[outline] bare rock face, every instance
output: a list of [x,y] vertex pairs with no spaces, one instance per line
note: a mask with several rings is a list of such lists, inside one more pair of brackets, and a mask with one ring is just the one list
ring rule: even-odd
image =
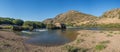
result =
[[82,24],[85,24],[90,22],[96,19],[96,17],[91,15],[82,13],[77,11],[72,10],[70,11],[69,11],[65,13],[57,15],[54,19],[48,20],[48,19],[44,21],[46,24],[46,21],[49,22],[47,21],[51,22],[52,20],[52,23],[63,23],[67,25],[78,26]]

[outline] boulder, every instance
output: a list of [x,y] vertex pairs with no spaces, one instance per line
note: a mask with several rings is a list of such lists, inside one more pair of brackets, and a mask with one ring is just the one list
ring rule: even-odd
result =
[[54,24],[55,26],[56,27],[60,29],[66,29],[66,25],[63,23],[56,23]]

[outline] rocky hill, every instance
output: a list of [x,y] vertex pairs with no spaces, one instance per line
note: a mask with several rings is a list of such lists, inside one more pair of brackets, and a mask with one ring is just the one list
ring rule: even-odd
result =
[[100,18],[101,19],[97,20],[98,25],[99,24],[103,24],[116,23],[120,23],[120,8],[116,8],[118,9],[113,9],[104,13]]
[[118,9],[113,9],[106,12],[102,15],[103,16],[98,17],[91,15],[76,11],[72,10],[62,14],[57,15],[56,17],[52,19],[48,19],[43,22],[46,23],[65,23],[66,25],[75,26],[79,26],[83,24],[115,24],[120,23],[120,8],[116,8]]
[[69,11],[65,13],[57,15],[56,17],[52,19],[48,19],[43,22],[46,23],[51,23],[49,22],[54,23],[65,23],[66,25],[75,26],[80,26],[78,25],[89,23],[94,21],[97,17],[87,14],[76,11],[72,10],[70,11]]
[[53,19],[51,18],[47,19],[42,22],[45,24],[49,24],[53,23]]

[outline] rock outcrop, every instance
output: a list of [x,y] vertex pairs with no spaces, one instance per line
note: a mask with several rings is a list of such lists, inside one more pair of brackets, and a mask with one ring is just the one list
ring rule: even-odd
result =
[[45,26],[49,29],[66,29],[66,25],[62,23],[56,23],[52,24],[47,24],[47,26]]

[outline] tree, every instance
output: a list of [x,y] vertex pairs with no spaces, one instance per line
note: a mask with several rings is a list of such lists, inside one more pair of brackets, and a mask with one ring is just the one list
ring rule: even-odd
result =
[[42,22],[32,21],[25,21],[23,25],[24,26],[36,28],[45,28],[45,26]]
[[51,29],[55,29],[56,26],[53,24],[47,24],[46,28]]
[[15,19],[14,21],[13,19],[13,24],[21,26],[23,25],[24,21],[19,19]]
[[12,21],[16,19],[10,18],[6,18],[0,17],[0,24],[13,24]]
[[36,28],[45,28],[45,24],[44,24],[41,22],[34,22],[36,26]]
[[23,25],[23,26],[34,27],[35,27],[35,25],[33,21],[25,21]]

